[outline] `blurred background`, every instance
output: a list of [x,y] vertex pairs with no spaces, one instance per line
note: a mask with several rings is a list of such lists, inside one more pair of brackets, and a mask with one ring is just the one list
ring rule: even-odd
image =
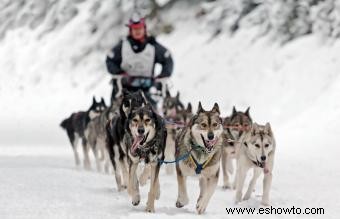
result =
[[340,3],[336,0],[187,0],[146,0],[142,1],[124,0],[86,0],[36,0],[32,1],[20,0],[0,0],[0,93],[1,107],[0,122],[1,144],[63,144],[67,142],[64,135],[58,127],[60,121],[72,112],[86,109],[90,106],[92,96],[104,97],[108,102],[111,90],[109,83],[110,77],[106,70],[105,59],[108,52],[128,31],[125,26],[132,11],[136,9],[146,16],[148,29],[163,44],[171,51],[175,64],[175,68],[172,79],[172,92],[180,91],[184,102],[191,101],[195,107],[200,99],[207,107],[216,101],[221,105],[224,115],[228,115],[233,105],[242,110],[251,105],[251,112],[255,120],[261,122],[270,121],[281,126],[295,126],[301,120],[323,127],[327,134],[336,127],[339,116],[339,71]]

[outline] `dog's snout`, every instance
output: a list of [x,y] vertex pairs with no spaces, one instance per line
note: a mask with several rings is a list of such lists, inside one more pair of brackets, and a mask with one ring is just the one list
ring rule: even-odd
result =
[[214,133],[213,132],[209,132],[208,134],[208,138],[209,140],[213,140],[214,138]]
[[142,135],[142,133],[143,135],[145,131],[144,127],[138,127],[138,134]]
[[264,155],[262,155],[261,158],[262,161],[265,161],[266,160],[266,156]]

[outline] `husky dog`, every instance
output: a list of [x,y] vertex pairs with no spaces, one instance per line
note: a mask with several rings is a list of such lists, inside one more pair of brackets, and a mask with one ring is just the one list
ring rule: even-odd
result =
[[176,116],[175,122],[181,126],[183,126],[183,127],[187,125],[192,117],[193,117],[192,108],[191,102],[190,104],[189,102],[186,109],[182,109],[177,111]]
[[[105,142],[106,132],[105,128],[107,121],[111,119],[119,108],[119,99],[114,100],[116,101],[112,101],[111,106],[105,109],[100,115],[89,122],[88,127],[85,133],[85,137],[93,152],[95,159],[96,159],[97,171],[101,172],[102,167],[101,163],[104,162],[105,173],[109,173],[109,168],[110,170],[111,163],[108,152],[106,148]],[[104,99],[102,97],[101,103],[106,106]]]
[[[119,114],[115,116],[107,122],[106,127],[106,147],[108,151],[115,173],[116,182],[117,182],[118,191],[121,191],[127,187],[126,184],[128,181],[127,154],[127,150],[126,146],[123,141],[126,130],[127,123],[127,119],[132,110],[136,109],[146,104],[146,100],[144,94],[140,91],[134,92],[130,92],[124,89],[123,93],[123,97],[119,109]],[[121,174],[122,173],[124,181],[122,183]]]
[[[177,114],[179,111],[184,109],[184,107],[182,103],[179,98],[179,91],[175,97],[172,97],[168,89],[166,89],[166,95],[163,102],[163,107],[162,105],[164,117],[169,123],[173,123],[177,122]],[[176,126],[171,126],[167,127],[167,136],[165,152],[165,159],[168,160],[174,160],[175,154],[175,146],[176,130]],[[174,173],[174,168],[173,164],[167,164],[166,167],[166,173],[170,175]]]
[[128,118],[127,132],[124,138],[125,145],[127,146],[128,152],[129,175],[128,192],[132,199],[132,204],[135,206],[140,203],[140,199],[139,184],[136,171],[139,164],[142,160],[147,165],[149,164],[151,168],[151,180],[146,209],[147,212],[154,212],[154,203],[155,199],[159,199],[160,193],[159,176],[159,172],[161,164],[159,161],[164,159],[165,142],[167,133],[163,119],[154,111],[150,103],[147,104],[147,105],[132,111]]
[[216,102],[211,111],[205,111],[202,107],[201,103],[199,103],[197,114],[193,116],[188,125],[180,132],[176,141],[176,161],[177,159],[176,167],[178,187],[178,196],[176,204],[176,207],[181,208],[189,202],[186,186],[186,176],[199,175],[200,194],[195,207],[199,215],[205,212],[207,205],[215,190],[218,181],[222,142],[221,136],[223,131],[222,122],[220,115],[219,107]]
[[75,113],[71,114],[69,118],[63,120],[60,126],[66,130],[69,139],[74,153],[75,161],[77,167],[80,163],[80,161],[77,148],[78,144],[79,138],[82,140],[82,144],[84,153],[84,169],[90,169],[90,161],[88,152],[89,150],[87,143],[87,138],[86,140],[85,133],[89,122],[95,118],[100,115],[100,113],[104,110],[106,106],[101,102],[96,101],[95,97],[93,97],[93,101],[91,107],[86,111],[82,111]]
[[229,174],[232,174],[234,170],[232,160],[236,158],[236,154],[238,150],[239,146],[239,141],[242,135],[248,131],[249,131],[252,124],[252,119],[249,113],[249,106],[245,112],[237,111],[234,105],[231,117],[226,117],[223,122],[224,131],[223,134],[223,144],[224,146],[222,152],[222,160],[223,182],[223,188],[226,189],[235,187],[235,185],[231,185],[229,178],[230,178]]
[[245,134],[242,140],[239,153],[237,162],[236,187],[236,203],[240,202],[242,199],[242,191],[246,176],[249,169],[253,167],[253,176],[251,180],[247,191],[243,198],[243,200],[248,200],[255,186],[257,179],[263,170],[264,174],[263,186],[262,205],[269,205],[269,195],[272,179],[272,174],[275,150],[276,145],[273,133],[270,125],[268,122],[265,126],[254,123],[250,131]]

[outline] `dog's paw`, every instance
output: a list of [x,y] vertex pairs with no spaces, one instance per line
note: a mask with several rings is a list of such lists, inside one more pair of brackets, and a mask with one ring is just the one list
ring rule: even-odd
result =
[[237,191],[235,199],[235,204],[237,204],[241,202],[242,200],[242,193],[238,193]]
[[159,188],[156,192],[155,197],[156,200],[159,200],[160,196],[160,190]]
[[179,208],[181,208],[189,203],[189,202],[188,198],[178,198],[176,203],[176,207]]
[[132,205],[135,206],[139,205],[140,201],[140,195],[135,195],[137,196],[133,197],[132,201]]
[[243,199],[245,201],[250,199],[251,195],[252,194],[247,192],[244,196]]
[[261,203],[263,206],[270,206],[269,200],[262,200]]
[[205,212],[206,208],[206,207],[202,202],[198,202],[196,206],[196,210],[198,214],[203,214]]
[[154,207],[149,206],[148,205],[145,209],[146,212],[150,213],[154,213],[155,211]]

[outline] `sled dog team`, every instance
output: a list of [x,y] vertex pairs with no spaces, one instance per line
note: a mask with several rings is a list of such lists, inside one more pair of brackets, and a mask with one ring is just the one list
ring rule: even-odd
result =
[[[269,199],[275,150],[275,140],[270,124],[260,125],[254,122],[250,115],[249,108],[244,112],[238,111],[234,107],[230,116],[222,119],[219,106],[216,102],[210,110],[205,110],[199,102],[196,113],[192,113],[192,107],[190,103],[185,107],[179,97],[179,93],[173,97],[167,89],[163,102],[162,117],[148,101],[142,91],[132,92],[124,90],[122,95],[111,101],[110,107],[106,105],[103,99],[98,103],[94,97],[91,106],[87,111],[74,113],[68,118],[62,121],[61,125],[66,131],[73,150],[77,167],[80,163],[77,147],[80,139],[84,154],[84,169],[91,169],[89,154],[90,149],[95,157],[97,170],[109,173],[113,170],[118,190],[121,191],[126,189],[134,206],[138,205],[141,199],[139,187],[146,184],[150,178],[150,187],[147,199],[146,212],[155,212],[155,201],[160,198],[161,191],[159,176],[161,166],[165,166],[167,175],[176,171],[178,188],[178,194],[175,206],[180,208],[188,204],[189,200],[185,179],[189,176],[198,176],[200,191],[197,201],[196,208],[198,214],[204,213],[217,185],[221,164],[223,176],[223,189],[236,189],[235,203],[249,199],[254,189],[257,179],[262,173],[264,174],[262,204],[269,205]],[[242,193],[246,176],[250,168],[254,173],[245,194]],[[231,182],[230,176],[234,171],[233,160],[237,161],[235,182]],[[141,173],[139,165],[144,163]]]

